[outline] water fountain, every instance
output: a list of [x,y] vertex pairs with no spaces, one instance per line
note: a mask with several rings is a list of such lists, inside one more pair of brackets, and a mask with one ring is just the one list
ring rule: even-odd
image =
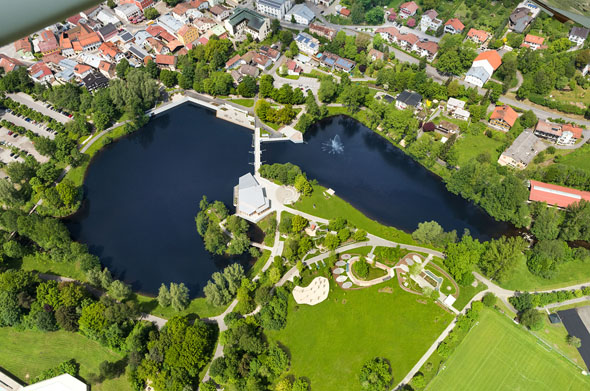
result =
[[337,135],[328,141],[322,144],[322,150],[327,152],[330,154],[342,154],[344,151],[344,147],[339,135]]

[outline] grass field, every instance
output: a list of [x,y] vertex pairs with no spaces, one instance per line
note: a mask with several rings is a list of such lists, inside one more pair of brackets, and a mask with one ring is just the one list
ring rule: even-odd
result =
[[590,264],[579,261],[564,263],[557,266],[555,275],[550,279],[546,279],[532,274],[528,269],[526,265],[526,260],[523,254],[512,274],[510,279],[499,283],[503,288],[514,290],[529,291],[553,289],[590,281]]
[[411,244],[416,244],[409,233],[404,232],[393,227],[384,226],[376,221],[370,219],[336,195],[326,199],[323,193],[326,189],[320,185],[315,185],[312,195],[308,197],[304,197],[293,205],[294,208],[316,216],[328,219],[332,219],[341,216],[356,227],[383,238],[402,243]]
[[590,145],[586,144],[580,148],[573,151],[573,152],[559,158],[559,163],[574,167],[583,169],[590,172]]
[[[287,327],[279,332],[269,332],[269,337],[285,345],[291,356],[291,374],[308,377],[311,381],[311,388],[315,391],[353,390],[360,390],[358,379],[360,369],[366,361],[375,357],[383,357],[389,360],[393,370],[394,382],[398,382],[402,379],[454,317],[431,302],[420,303],[421,297],[402,291],[396,282],[390,282],[359,290],[345,291],[332,285],[328,299],[317,306],[296,306],[293,300],[290,300]],[[383,288],[392,288],[392,293],[378,291]]]
[[254,99],[230,99],[230,102],[247,107],[252,107],[254,104]]
[[485,151],[489,151],[492,161],[496,161],[500,154],[496,149],[503,143],[495,138],[490,138],[482,134],[478,135],[465,134],[455,143],[454,147],[457,152],[458,162],[458,166],[463,166],[472,159],[476,158],[480,154]]
[[504,316],[494,311],[485,309],[479,321],[447,361],[444,368],[433,380],[426,389],[435,391],[458,390],[487,391],[498,390],[540,391],[545,390],[566,390],[573,391],[590,389],[590,378],[582,376],[578,369],[555,352],[540,344],[536,338]]
[[[0,328],[0,339],[2,348],[0,350],[0,366],[24,382],[31,381],[43,371],[55,367],[60,363],[74,358],[80,365],[80,375],[83,379],[92,373],[98,373],[99,364],[106,360],[112,362],[120,360],[122,356],[76,333],[71,333],[64,331],[45,333],[37,331],[17,331],[12,328]],[[92,391],[130,391],[131,387],[124,375],[116,379],[106,381],[101,384],[92,384]]]

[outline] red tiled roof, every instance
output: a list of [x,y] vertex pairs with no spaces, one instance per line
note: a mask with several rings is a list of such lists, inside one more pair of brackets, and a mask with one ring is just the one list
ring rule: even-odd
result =
[[86,72],[91,70],[91,68],[89,65],[83,64],[77,64],[74,69],[74,72],[77,74],[83,74]]
[[436,54],[437,53],[439,48],[438,44],[432,41],[428,41],[424,42],[417,42],[416,45],[419,48],[425,50],[431,54],[432,55]]
[[450,25],[457,31],[462,31],[465,27],[463,23],[457,18],[451,18],[453,19],[449,19],[445,24],[445,26]]
[[533,44],[542,45],[545,39],[546,38],[535,36],[536,35],[527,34],[524,40],[525,43]]
[[500,119],[508,123],[508,125],[512,127],[518,117],[518,115],[514,109],[507,105],[502,106],[496,106],[490,118],[492,120],[496,119]]
[[19,61],[13,58],[12,58],[0,53],[0,68],[3,68],[5,73],[9,72],[13,70],[17,67],[19,66],[23,66],[23,64]]
[[489,50],[481,53],[474,59],[474,62],[482,60],[487,60],[494,70],[496,70],[502,63],[501,57],[497,51],[493,50]]
[[65,57],[60,54],[56,52],[53,53],[43,56],[42,61],[47,64],[52,63],[57,65],[61,60],[65,59]]
[[182,2],[178,4],[173,8],[172,12],[178,15],[183,15],[189,10],[194,8],[190,3],[186,3]]
[[155,62],[159,65],[175,65],[176,63],[176,56],[170,55],[156,55]]
[[16,51],[23,50],[29,52],[33,51],[32,50],[32,46],[28,36],[14,42],[15,49]]
[[486,31],[477,29],[471,28],[468,33],[467,36],[470,38],[476,38],[479,42],[483,43],[484,42],[488,39],[489,35]]
[[416,12],[419,7],[418,6],[414,1],[409,1],[411,2],[407,2],[400,5],[400,10],[403,9],[404,9],[409,12],[412,13]]
[[349,16],[350,14],[350,10],[347,9],[347,8],[343,8],[340,10],[340,14],[344,16]]
[[79,40],[82,47],[84,47],[101,42],[100,36],[96,32],[92,32],[92,33],[81,36]]
[[79,41],[74,41],[72,44],[74,50],[77,51],[82,51],[83,49],[83,48]]
[[116,46],[116,45],[111,42],[103,42],[99,48],[99,49],[103,54],[109,56],[113,58],[119,53],[119,49]]
[[411,45],[413,45],[419,41],[419,39],[416,35],[412,33],[407,33],[409,34],[402,34],[397,38],[401,41],[405,41],[409,43]]
[[203,3],[208,3],[208,1],[206,0],[194,0],[190,2],[191,6],[195,8],[199,8]]
[[530,191],[529,200],[541,202],[545,202],[549,205],[558,206],[564,208],[581,200],[590,201],[590,192],[582,191],[575,189],[565,187],[541,182],[533,180],[530,180]]
[[582,136],[583,129],[579,127],[574,126],[570,124],[564,124],[561,129],[562,129],[562,132],[568,131],[572,133],[573,133],[573,137],[577,139],[581,138]]
[[99,65],[99,69],[104,71],[108,72],[112,69],[113,65],[111,63],[104,61],[100,61]]
[[80,14],[77,14],[65,19],[69,22],[75,25],[78,24],[78,23],[82,17]]
[[[37,75],[39,80],[43,78],[43,77],[52,75],[52,72],[46,64],[41,61],[32,65],[29,69],[29,74],[33,76]],[[38,73],[41,72],[41,74]]]
[[225,65],[228,68],[232,66],[237,62],[241,60],[241,56],[238,54],[236,54],[236,55],[227,61]]

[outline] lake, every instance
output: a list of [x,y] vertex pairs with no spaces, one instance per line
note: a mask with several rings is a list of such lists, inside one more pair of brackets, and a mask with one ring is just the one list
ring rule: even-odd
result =
[[82,11],[100,3],[100,0],[20,0],[18,1],[8,0],[1,1],[2,11],[0,14],[0,46],[14,41],[54,23],[62,21],[78,12]]
[[312,179],[316,179],[322,185],[335,190],[336,194],[353,205],[367,216],[384,224],[410,232],[416,229],[419,222],[435,220],[447,231],[455,229],[460,236],[467,227],[473,236],[485,240],[499,235],[509,230],[509,225],[495,220],[479,207],[461,197],[448,192],[443,182],[438,177],[379,135],[355,120],[343,115],[323,120],[313,126],[306,132],[303,144],[273,142],[263,144],[263,160],[269,163],[283,163],[290,162],[297,165]]
[[233,190],[240,176],[252,170],[252,131],[216,118],[214,112],[186,103],[152,120],[143,129],[108,146],[90,164],[84,184],[85,200],[82,209],[66,222],[75,240],[88,244],[90,249],[116,276],[133,285],[134,290],[156,294],[161,283],[184,282],[189,288],[193,296],[199,294],[213,272],[225,266],[227,261],[218,257],[212,257],[204,248],[202,239],[197,232],[194,218],[199,210],[199,202],[204,194],[211,200],[222,200],[229,208],[232,204]]
[[[229,260],[212,256],[205,250],[194,221],[202,194],[213,200],[222,200],[233,211],[232,201],[233,189],[241,175],[252,170],[252,131],[216,118],[213,112],[187,103],[150,121],[143,129],[106,147],[90,164],[84,184],[85,200],[80,211],[66,221],[74,239],[88,244],[90,249],[116,276],[133,285],[134,290],[155,294],[161,283],[184,282],[190,288],[192,296],[199,295],[213,272],[227,265]],[[305,172],[370,217],[388,225],[411,231],[422,221],[436,220],[447,230],[456,229],[460,235],[467,227],[475,237],[486,239],[506,231],[508,225],[497,222],[471,203],[448,192],[438,178],[383,138],[354,120],[344,117],[333,117],[315,125],[305,134],[305,143],[275,142],[263,144],[263,159],[266,163],[291,162],[300,166]],[[241,259],[246,268],[249,260]]]

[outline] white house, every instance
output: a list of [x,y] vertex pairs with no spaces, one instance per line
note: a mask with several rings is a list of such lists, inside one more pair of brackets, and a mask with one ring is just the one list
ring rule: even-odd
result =
[[466,74],[465,81],[476,86],[481,87],[490,79],[493,73],[502,63],[501,58],[497,51],[493,50],[489,50],[479,54],[474,60],[472,66]]
[[314,20],[315,16],[314,12],[310,9],[304,4],[297,4],[290,9],[285,16],[285,21],[291,22],[294,18],[295,23],[303,25],[308,25]]
[[256,5],[257,11],[274,17],[278,19],[283,19],[286,13],[291,9],[292,5],[291,0],[257,0]]
[[296,44],[300,51],[306,54],[314,56],[319,51],[320,43],[317,39],[306,33],[302,32],[297,35],[295,39]]
[[588,28],[587,28],[575,26],[570,30],[569,36],[569,40],[574,43],[578,46],[583,45],[590,31]]
[[113,12],[108,9],[101,9],[99,13],[97,14],[96,19],[100,22],[105,26],[111,23],[116,27],[118,27],[122,24],[121,20],[114,15]]
[[438,13],[433,9],[432,9],[425,12],[422,16],[420,22],[420,27],[419,25],[421,31],[426,32],[429,28],[436,31],[442,24],[442,20],[437,19]]
[[422,97],[419,93],[403,90],[396,98],[395,105],[397,109],[404,110],[410,108],[417,109],[421,108]]
[[133,18],[136,18],[143,15],[142,10],[134,4],[128,3],[124,3],[115,8],[115,14],[121,18],[128,22]]
[[266,38],[270,31],[270,19],[263,16],[256,12],[246,8],[239,7],[234,9],[234,13],[224,22],[226,30],[233,36],[239,36],[249,34],[255,39],[262,40]]

